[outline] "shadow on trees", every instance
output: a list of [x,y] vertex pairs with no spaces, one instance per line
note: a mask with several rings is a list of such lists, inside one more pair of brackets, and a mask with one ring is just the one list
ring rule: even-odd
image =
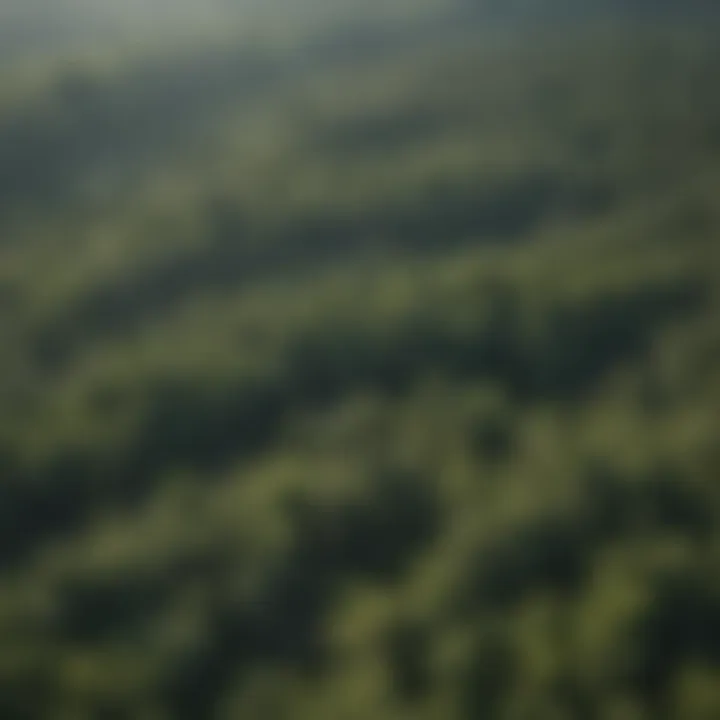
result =
[[553,174],[539,171],[521,175],[489,190],[451,186],[414,199],[411,203],[347,215],[334,212],[303,218],[269,234],[257,228],[247,214],[224,200],[209,204],[211,230],[204,246],[175,255],[147,269],[127,273],[121,281],[87,291],[61,318],[36,332],[34,356],[40,366],[51,370],[68,363],[79,348],[95,340],[127,334],[152,318],[170,312],[180,303],[212,289],[213,293],[263,281],[273,277],[317,271],[322,264],[355,259],[386,261],[388,252],[396,256],[443,253],[454,247],[482,242],[503,242],[521,239],[543,220],[557,214],[591,214],[602,211],[612,202],[610,190],[600,185],[587,185]]
[[[19,557],[26,546],[33,547],[60,527],[71,527],[92,512],[97,503],[112,500],[130,506],[142,501],[165,471],[188,468],[208,473],[259,454],[277,441],[289,412],[332,402],[357,389],[373,388],[394,395],[409,391],[420,377],[439,371],[457,379],[493,379],[524,403],[543,398],[577,401],[593,390],[599,380],[621,363],[641,360],[656,330],[688,313],[704,300],[704,287],[685,279],[596,298],[591,304],[572,307],[561,306],[551,311],[544,335],[539,341],[527,338],[522,321],[522,307],[511,292],[500,291],[492,301],[489,320],[478,327],[459,330],[428,316],[403,322],[391,339],[380,339],[373,330],[327,328],[327,332],[300,335],[288,344],[284,369],[260,379],[239,377],[231,383],[167,382],[146,388],[145,410],[138,428],[109,450],[95,449],[80,455],[74,451],[61,451],[20,494],[15,506],[33,513],[20,512],[12,555]],[[667,505],[681,512],[674,498]],[[22,531],[24,521],[34,530]],[[44,518],[42,527],[33,517]]]
[[181,718],[207,717],[215,700],[248,669],[261,665],[284,666],[306,674],[324,673],[329,659],[323,640],[323,624],[327,611],[337,599],[337,593],[348,579],[362,575],[377,583],[390,583],[399,577],[407,563],[438,534],[441,526],[440,506],[427,480],[393,470],[381,470],[371,481],[365,496],[324,509],[310,497],[296,496],[288,499],[287,512],[294,531],[294,541],[288,554],[275,570],[269,569],[265,583],[251,601],[235,602],[224,600],[213,610],[211,641],[202,654],[189,659],[170,680],[167,695],[174,713]]

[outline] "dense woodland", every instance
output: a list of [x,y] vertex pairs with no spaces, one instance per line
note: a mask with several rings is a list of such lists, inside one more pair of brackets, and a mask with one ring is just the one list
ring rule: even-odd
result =
[[62,3],[57,6],[74,33],[48,27],[7,0],[0,71],[0,717],[17,720],[710,720],[720,717],[720,30],[709,3],[451,2],[308,4],[307,23],[278,22],[279,32],[245,32],[242,21],[188,24],[199,29],[101,42],[97,22],[80,32]]

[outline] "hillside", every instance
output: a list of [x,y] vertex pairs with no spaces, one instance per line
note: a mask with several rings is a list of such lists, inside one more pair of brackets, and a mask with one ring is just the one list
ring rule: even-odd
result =
[[499,29],[434,4],[381,16],[350,2],[331,19],[318,2],[316,22],[253,35],[232,27],[199,29],[137,44],[6,63],[0,88],[0,717],[21,720],[167,719],[350,720],[708,720],[720,714],[720,443],[720,97],[715,91],[720,52],[710,20],[629,24],[623,15],[601,24],[580,13],[572,28],[528,20]]

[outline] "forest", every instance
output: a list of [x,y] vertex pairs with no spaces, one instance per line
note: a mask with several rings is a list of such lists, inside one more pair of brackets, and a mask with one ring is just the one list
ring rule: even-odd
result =
[[714,3],[630,0],[421,0],[307,0],[111,3],[107,0],[0,0],[0,719],[26,720],[714,720],[720,716],[720,73],[720,10]]

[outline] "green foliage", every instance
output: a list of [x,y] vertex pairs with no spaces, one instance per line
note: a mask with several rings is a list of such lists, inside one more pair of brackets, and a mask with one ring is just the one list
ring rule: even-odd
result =
[[321,718],[708,719],[718,715],[720,645],[719,525],[720,287],[720,100],[714,90],[720,59],[712,27],[651,23],[641,32],[576,25],[572,34],[542,25],[489,32],[466,12],[427,25],[441,5],[429,2],[415,14],[323,33],[305,28],[292,42],[166,41],[131,58],[119,51],[79,63],[59,58],[34,77],[18,60],[0,96],[0,713],[7,718]]

